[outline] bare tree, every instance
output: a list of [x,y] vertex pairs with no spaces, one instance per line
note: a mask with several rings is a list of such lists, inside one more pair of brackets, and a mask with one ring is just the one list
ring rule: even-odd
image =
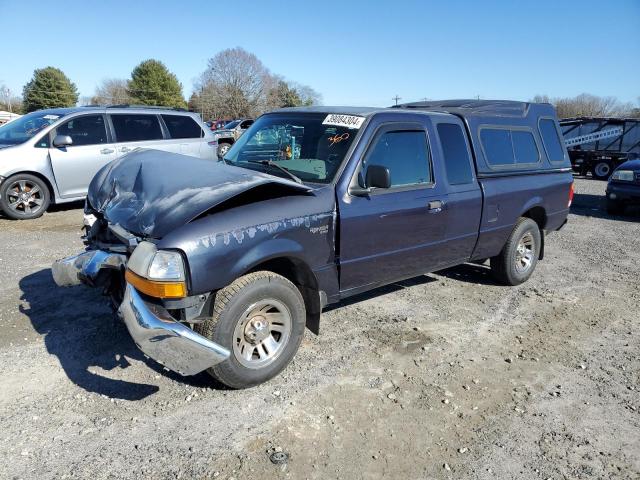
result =
[[8,111],[14,113],[22,113],[23,109],[23,104],[22,97],[16,95],[5,85],[0,83],[0,110]]
[[196,88],[201,105],[216,113],[221,113],[234,118],[254,116],[260,112],[264,104],[266,88],[269,77],[269,71],[255,55],[239,47],[223,50],[210,59],[206,70],[201,76]]
[[98,105],[117,104],[127,104],[132,103],[132,99],[128,93],[127,88],[128,83],[126,79],[109,78],[103,80],[101,84],[97,86],[93,97],[91,98],[90,103]]
[[253,117],[270,110],[286,106],[314,105],[320,103],[322,97],[310,87],[285,80],[283,76],[271,74],[255,55],[238,47],[221,51],[208,61],[207,68],[196,82],[194,92],[189,101],[189,107],[202,114],[203,118],[230,118]]

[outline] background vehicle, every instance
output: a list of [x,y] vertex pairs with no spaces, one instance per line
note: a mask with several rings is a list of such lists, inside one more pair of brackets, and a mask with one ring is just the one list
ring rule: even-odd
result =
[[220,119],[211,122],[211,130],[213,131],[223,129],[226,125],[232,121],[233,120],[227,119]]
[[225,156],[229,149],[244,132],[253,124],[254,120],[252,119],[241,119],[232,121],[224,125],[223,129],[219,129],[214,132],[214,139],[217,143],[217,152],[218,158],[222,158]]
[[[206,369],[225,384],[238,389],[264,382],[284,369],[297,351],[306,325],[317,333],[323,306],[383,285],[467,262],[490,258],[495,279],[512,286],[528,280],[544,253],[544,235],[565,225],[573,193],[573,178],[552,105],[494,101],[453,101],[407,104],[395,109],[319,107],[284,109],[261,116],[213,169],[197,158],[176,163],[170,155],[144,150],[96,174],[88,196],[87,213],[96,219],[87,233],[88,251],[61,261],[52,266],[57,285],[86,284],[104,286],[120,305],[118,309],[137,345],[148,355],[181,374],[194,374]],[[114,194],[112,186],[117,180],[120,194]]]
[[210,159],[215,159],[215,150],[209,143],[214,138],[195,113],[164,108],[116,106],[118,107],[84,107],[44,110],[33,112],[0,127],[0,209],[5,215],[15,219],[29,219],[38,217],[46,211],[50,203],[64,203],[84,198],[89,184],[96,172],[106,164],[137,148],[152,148],[192,156]]
[[609,180],[606,191],[607,212],[610,214],[619,214],[623,213],[627,206],[636,205],[640,205],[640,159],[628,161],[623,163],[614,171]]
[[567,146],[573,169],[583,176],[590,172],[595,179],[606,180],[617,167],[626,161],[640,157],[640,119],[603,118],[599,117],[582,117],[561,120],[560,124]]

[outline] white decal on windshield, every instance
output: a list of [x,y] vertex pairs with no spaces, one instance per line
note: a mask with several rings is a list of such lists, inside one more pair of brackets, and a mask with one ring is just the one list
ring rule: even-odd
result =
[[323,125],[331,125],[344,127],[352,129],[359,129],[364,122],[365,118],[363,117],[350,115],[336,114],[330,114],[322,121]]
[[55,115],[47,114],[42,117],[43,119],[52,120],[58,120],[56,119],[61,118],[57,115]]

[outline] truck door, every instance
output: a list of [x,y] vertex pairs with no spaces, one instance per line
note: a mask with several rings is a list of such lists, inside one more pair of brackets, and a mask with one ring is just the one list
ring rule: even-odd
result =
[[442,169],[445,174],[443,179],[447,181],[448,198],[447,207],[446,248],[442,253],[442,259],[449,265],[455,265],[469,261],[477,241],[480,225],[482,209],[482,193],[478,182],[475,176],[475,170],[467,137],[461,120],[455,117],[434,117],[433,119],[439,142],[440,155],[435,156],[442,164]]
[[368,194],[352,194],[353,189],[338,194],[340,218],[340,283],[342,293],[352,293],[435,269],[441,262],[448,215],[446,187],[439,179],[439,172],[434,171],[429,139],[433,133],[429,132],[430,120],[422,115],[422,121],[414,123],[383,123],[378,126],[369,125],[375,130],[353,175],[349,180],[352,186],[358,183],[365,188],[366,170],[372,165],[380,165],[389,169],[391,180],[391,188],[375,188]]
[[52,139],[57,135],[70,136],[73,143],[69,146],[58,148],[51,146],[49,153],[56,182],[61,196],[66,197],[82,196],[87,192],[89,184],[93,177],[102,166],[115,159],[115,146],[109,139],[106,128],[104,114],[92,114],[73,117],[56,128],[53,134]]

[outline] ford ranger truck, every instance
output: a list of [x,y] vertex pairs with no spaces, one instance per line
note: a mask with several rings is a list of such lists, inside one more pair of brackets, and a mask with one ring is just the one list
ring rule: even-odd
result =
[[504,101],[462,101],[405,104],[395,108],[310,107],[284,109],[261,115],[218,163],[154,150],[139,150],[102,168],[91,183],[85,207],[86,251],[53,264],[53,277],[59,286],[83,284],[103,289],[111,298],[138,347],[148,356],[181,375],[193,375],[205,370],[228,387],[241,388],[261,384],[281,372],[294,357],[306,328],[318,334],[322,308],[353,295],[408,278],[462,264],[490,259],[490,267],[497,281],[513,286],[527,281],[544,255],[546,234],[560,229],[566,223],[573,192],[571,167],[552,105]]

